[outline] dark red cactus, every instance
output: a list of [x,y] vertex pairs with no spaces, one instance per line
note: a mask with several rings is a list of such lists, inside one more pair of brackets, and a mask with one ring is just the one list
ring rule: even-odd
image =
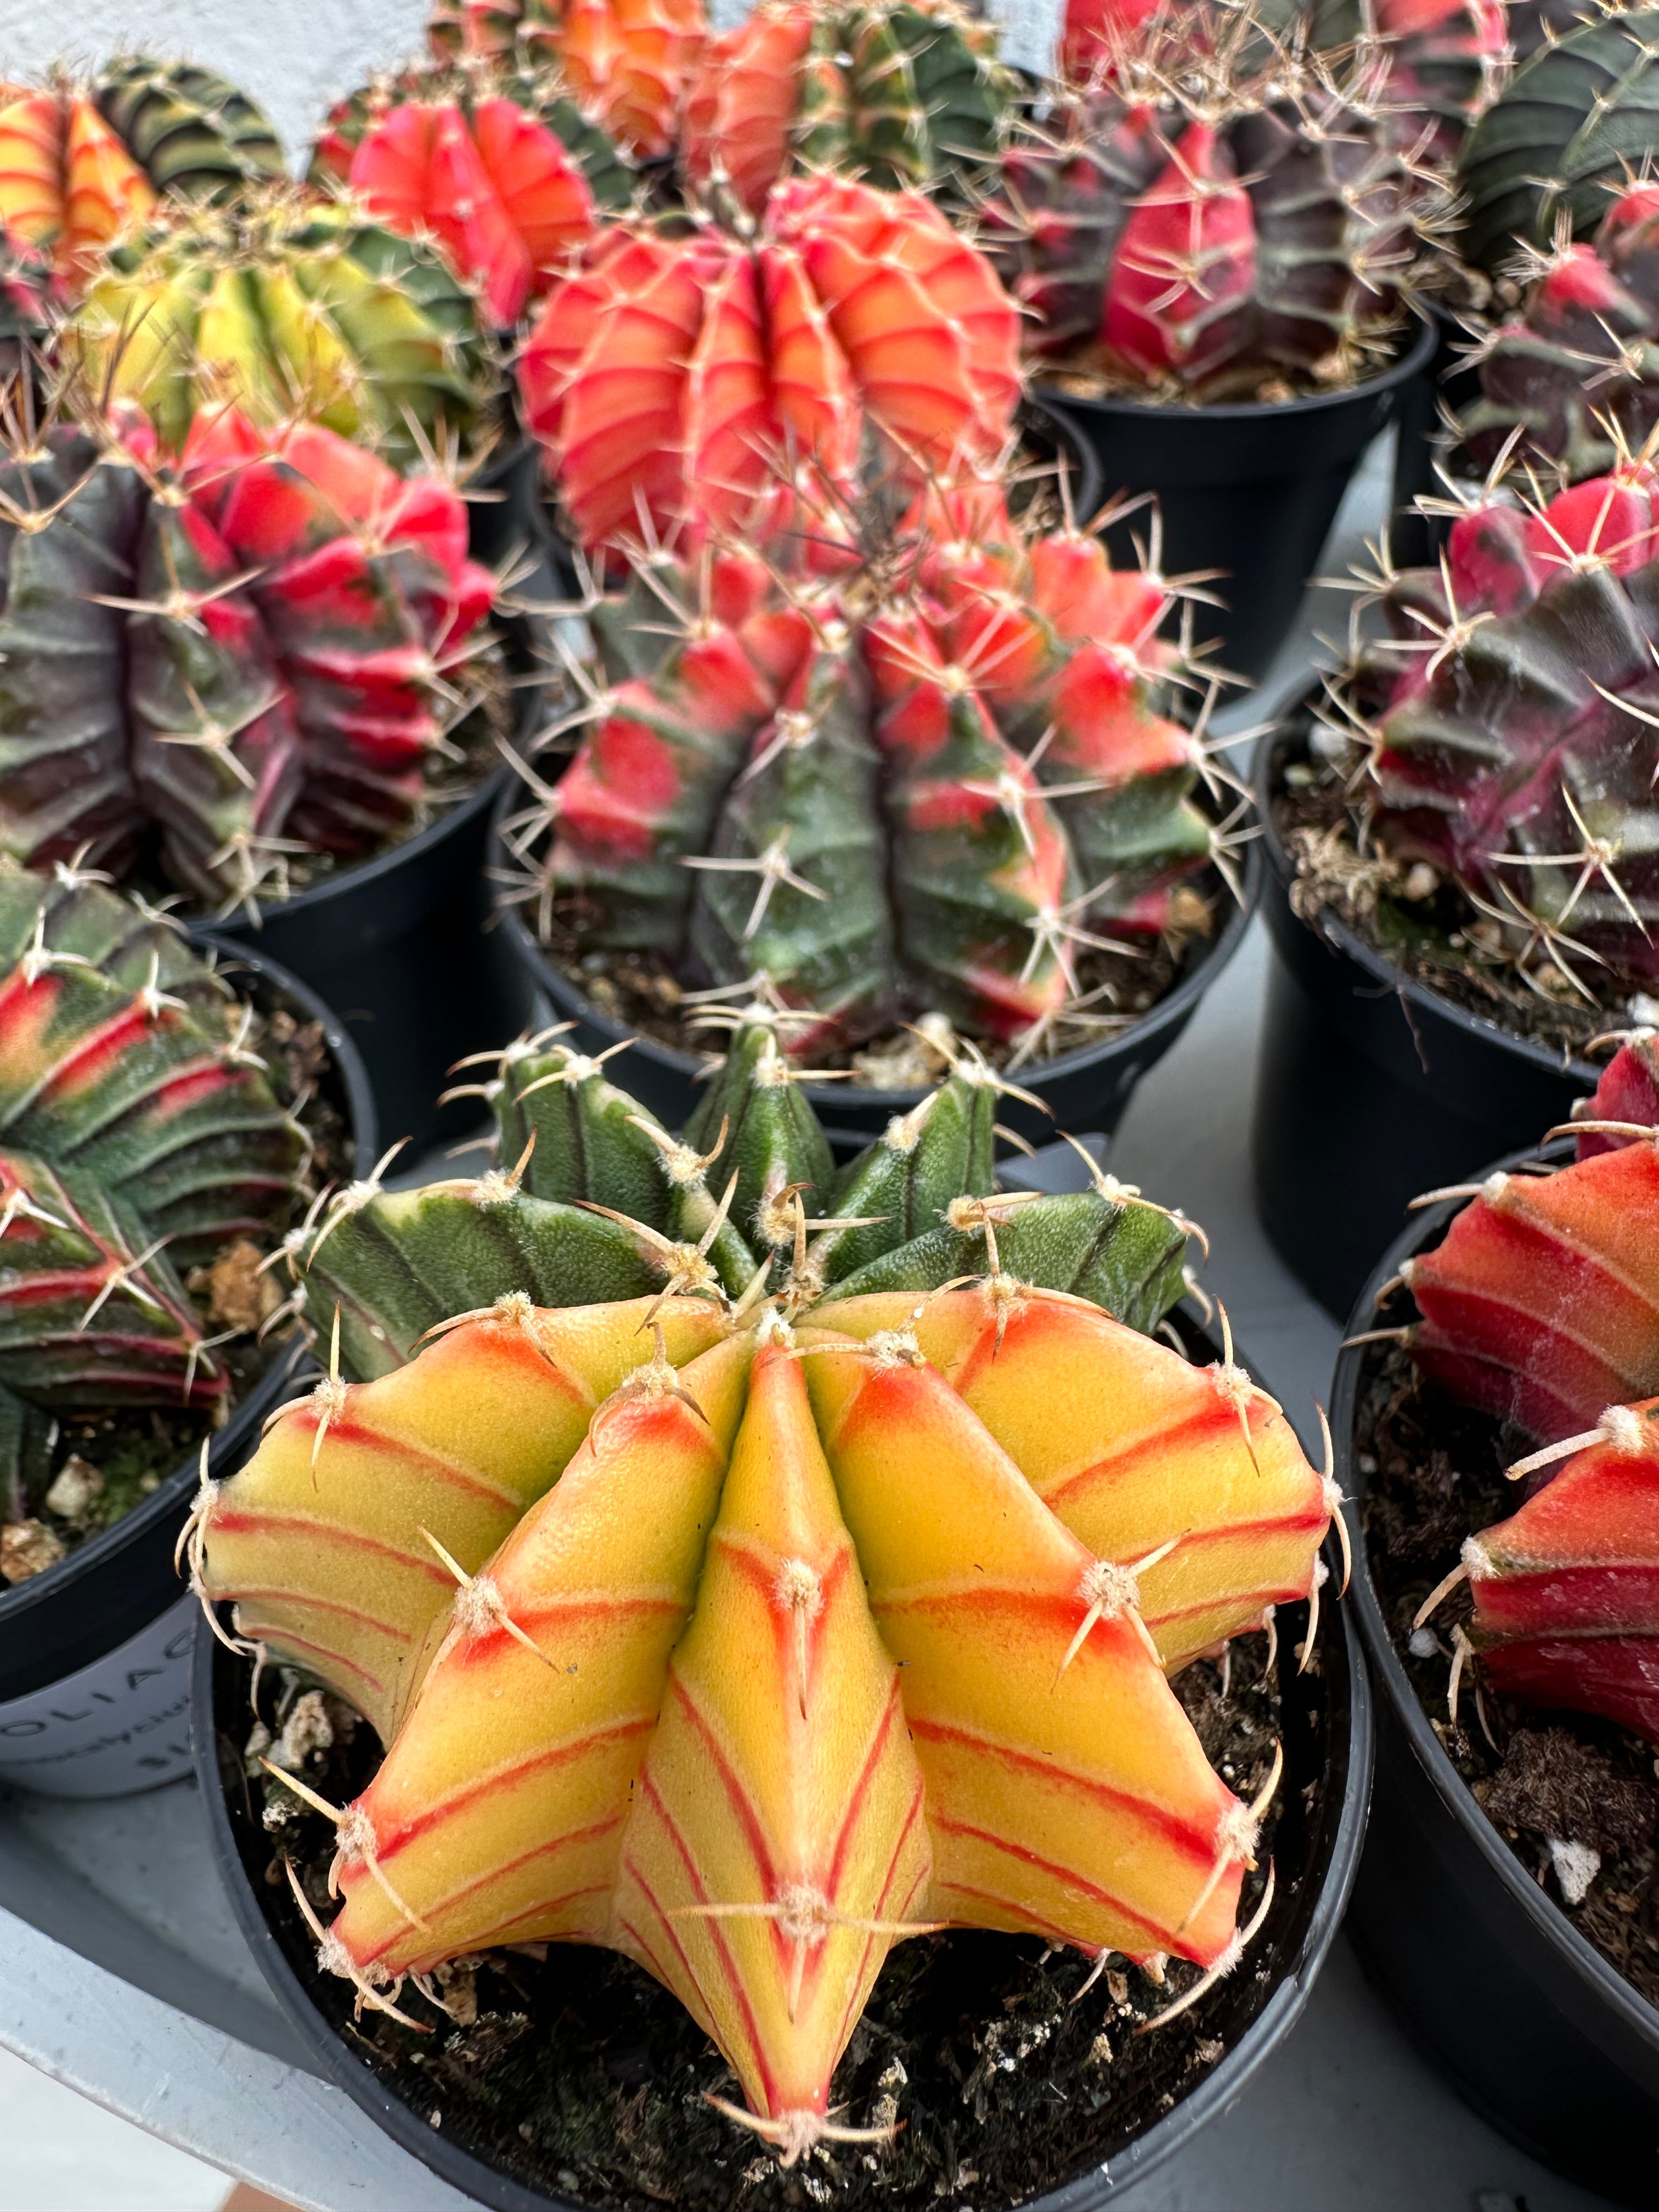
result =
[[1640,1140],[1638,1131],[1659,1129],[1659,1053],[1653,1031],[1638,1031],[1626,1039],[1603,1073],[1594,1096],[1574,1108],[1573,1119],[1591,1125],[1577,1139],[1577,1158],[1582,1161]]
[[1491,489],[1455,522],[1442,567],[1386,575],[1379,594],[1390,635],[1365,645],[1346,690],[1351,734],[1369,750],[1374,834],[1380,849],[1396,860],[1426,859],[1458,882],[1472,902],[1504,925],[1511,957],[1568,976],[1584,999],[1623,997],[1632,983],[1659,975],[1659,684],[1652,644],[1659,635],[1659,556],[1653,470],[1634,464],[1537,502],[1519,481]]
[[1155,9],[1143,22],[1117,24],[1110,65],[1066,94],[1005,158],[1000,184],[985,210],[982,239],[1029,314],[1026,351],[1067,371],[1198,398],[1249,397],[1291,378],[1318,385],[1352,380],[1397,338],[1401,295],[1424,234],[1434,229],[1443,197],[1400,149],[1380,59],[1328,61],[1310,52],[1298,35],[1278,46],[1250,10],[1190,6]]
[[1462,434],[1468,459],[1477,469],[1486,469],[1513,437],[1522,459],[1549,465],[1573,482],[1614,466],[1621,451],[1640,450],[1659,420],[1659,187],[1644,184],[1626,192],[1608,210],[1592,243],[1561,243],[1552,255],[1529,258],[1532,282],[1519,317],[1492,331],[1479,350],[1481,395],[1462,418]]

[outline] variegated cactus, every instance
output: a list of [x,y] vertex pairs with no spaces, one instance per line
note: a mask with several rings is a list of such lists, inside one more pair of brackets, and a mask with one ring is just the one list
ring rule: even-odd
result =
[[165,875],[190,896],[222,912],[285,890],[293,859],[311,850],[350,859],[408,830],[424,808],[434,764],[446,757],[445,726],[477,694],[469,670],[495,586],[468,557],[466,511],[456,489],[433,473],[409,479],[336,433],[304,422],[263,431],[230,406],[200,418],[176,455],[166,453],[137,407],[35,422],[20,398],[0,444],[0,848],[33,866],[80,857],[125,870],[153,824]]
[[987,198],[981,239],[1027,315],[1026,354],[1088,394],[1111,388],[1178,400],[1249,400],[1341,386],[1371,374],[1399,348],[1404,306],[1424,246],[1444,219],[1444,188],[1397,143],[1390,117],[1386,64],[1375,48],[1326,57],[1311,51],[1302,24],[1275,38],[1255,8],[1188,3],[1105,10],[1088,77],[1060,96],[1009,149]]
[[494,1073],[459,1091],[485,1097],[496,1118],[498,1164],[483,1176],[388,1193],[374,1179],[347,1188],[290,1243],[297,1302],[319,1342],[335,1341],[339,1370],[354,1382],[385,1373],[411,1358],[434,1327],[514,1293],[560,1306],[655,1292],[740,1301],[775,1290],[799,1312],[826,1295],[933,1291],[992,1262],[1037,1285],[1095,1301],[1134,1329],[1152,1330],[1182,1292],[1191,1224],[1093,1170],[1089,1190],[1052,1197],[995,1191],[994,1118],[1003,1084],[968,1049],[948,1079],[839,1170],[764,1008],[739,1018],[730,1048],[691,1123],[677,1138],[610,1079],[601,1064],[546,1036],[481,1057]]
[[1433,1194],[1468,1199],[1437,1246],[1404,1262],[1400,1279],[1416,1303],[1419,1316],[1402,1334],[1416,1364],[1455,1396],[1550,1445],[1590,1430],[1606,1407],[1650,1397],[1659,1387],[1659,1083],[1650,1035],[1625,1042],[1572,1125],[1582,1130],[1577,1158],[1553,1168],[1541,1160],[1529,1171],[1495,1171],[1483,1183]]
[[275,1423],[249,1467],[200,1498],[191,1550],[205,1594],[235,1600],[242,1634],[296,1662],[367,1713],[386,1746],[381,1767],[356,1803],[337,1810],[339,1914],[319,1935],[321,1960],[374,2003],[395,2003],[402,1980],[495,1942],[574,1939],[624,1951],[676,1992],[734,2067],[749,2109],[729,2108],[791,2160],[840,2128],[829,2112],[830,2075],[892,1943],[941,1923],[1032,1932],[1096,1953],[1176,1954],[1219,1973],[1238,1957],[1235,1911],[1261,1808],[1238,1803],[1212,1771],[1163,1670],[1313,1586],[1330,1486],[1300,1458],[1278,1413],[1229,1362],[1202,1372],[1075,1299],[1028,1290],[1004,1273],[932,1302],[866,1298],[799,1313],[678,1297],[548,1314],[520,1297],[458,1322],[406,1366],[358,1387],[331,1379]]
[[1548,1172],[1493,1174],[1469,1198],[1438,1247],[1401,1269],[1422,1317],[1404,1333],[1417,1365],[1457,1398],[1542,1441],[1507,1470],[1534,1486],[1518,1511],[1467,1539],[1459,1564],[1419,1608],[1419,1627],[1464,1581],[1474,1602],[1472,1619],[1454,1627],[1453,1717],[1464,1663],[1474,1654],[1484,1684],[1524,1705],[1600,1715],[1659,1744],[1659,1060],[1650,1030],[1626,1037],[1592,1097],[1574,1111],[1577,1158]]
[[1368,849],[1401,878],[1417,860],[1455,886],[1491,958],[1585,1006],[1618,1006],[1659,970],[1652,926],[1659,894],[1652,859],[1656,738],[1651,693],[1654,580],[1659,579],[1658,474],[1646,456],[1547,496],[1532,471],[1516,466],[1460,497],[1438,568],[1383,572],[1367,580],[1381,608],[1380,631],[1363,638],[1337,696],[1331,754],[1349,772],[1367,818]]
[[[810,1061],[930,1011],[1011,1047],[1013,1066],[1097,1032],[1115,987],[1109,975],[1079,979],[1092,956],[1212,926],[1203,884],[1227,876],[1231,839],[1197,789],[1221,796],[1194,695],[1214,694],[1204,669],[1161,632],[1181,592],[1153,567],[1114,568],[1100,538],[1077,526],[1046,531],[1014,522],[1001,483],[990,473],[921,496],[867,560],[829,522],[762,557],[738,549],[636,561],[590,605],[600,663],[569,723],[583,734],[556,785],[534,775],[535,802],[505,825],[509,852],[522,865],[509,893],[530,907],[544,941],[651,955],[682,985],[769,994],[791,1012],[789,1052]],[[641,632],[658,657],[640,663]]]
[[1458,1568],[1435,1591],[1419,1614],[1419,1626],[1459,1583],[1467,1581],[1474,1607],[1468,1630],[1457,1630],[1459,1660],[1474,1651],[1485,1682],[1525,1706],[1597,1714],[1659,1744],[1659,1400],[1607,1407],[1592,1429],[1522,1461],[1510,1471],[1517,1477],[1551,1469],[1547,1482],[1514,1515],[1466,1540]]
[[[143,1407],[222,1416],[233,1386],[220,1343],[180,1276],[240,1242],[269,1246],[290,1219],[309,1150],[306,1135],[280,1102],[247,1041],[250,1017],[170,924],[119,899],[95,878],[62,869],[50,880],[0,861],[0,1522],[29,1529],[61,1450],[53,1422]],[[44,1541],[21,1549],[28,1572],[57,1556]]]

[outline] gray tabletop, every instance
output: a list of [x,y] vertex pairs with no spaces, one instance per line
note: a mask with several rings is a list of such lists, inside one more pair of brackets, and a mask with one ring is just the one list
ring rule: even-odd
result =
[[[84,1806],[0,1796],[0,2043],[110,2109],[204,2160],[311,2212],[458,2212],[465,2202],[381,2137],[343,2096],[312,2076],[263,1984],[217,1887],[193,1784],[185,1782],[142,1797]],[[1601,2202],[1555,2179],[1510,2146],[1459,2103],[1371,1990],[1340,1937],[1299,2023],[1233,2106],[1180,2155],[1121,2199],[1133,2212],[1431,2212],[1595,2211]],[[1257,1224],[1249,1195],[1249,1124],[1267,951],[1259,925],[1179,1044],[1139,1089],[1110,1154],[1115,1172],[1202,1221],[1213,1243],[1206,1284],[1224,1299],[1253,1360],[1300,1426],[1328,1387],[1339,1332],[1279,1266]],[[1380,499],[1382,457],[1352,496],[1326,566],[1336,569]],[[1307,622],[1263,692],[1283,690],[1306,665]]]

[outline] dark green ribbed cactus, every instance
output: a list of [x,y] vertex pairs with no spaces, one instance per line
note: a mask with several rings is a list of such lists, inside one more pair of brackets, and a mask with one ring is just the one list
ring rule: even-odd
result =
[[764,0],[741,24],[712,40],[687,95],[680,152],[687,179],[699,191],[726,191],[757,215],[771,187],[798,161],[896,190],[980,177],[994,166],[1007,131],[1018,87],[1012,73],[999,58],[997,31],[951,0],[862,0],[826,8],[801,0]]
[[252,100],[216,72],[190,61],[161,61],[145,54],[119,56],[100,70],[92,89],[100,112],[159,191],[207,204],[222,204],[252,186],[280,179],[286,173],[283,149],[270,122]]
[[602,1065],[548,1036],[521,1040],[495,1056],[493,1073],[464,1088],[489,1103],[496,1126],[499,1165],[480,1176],[397,1194],[371,1180],[343,1191],[320,1219],[290,1241],[299,1302],[319,1341],[337,1334],[340,1372],[363,1380],[401,1364],[440,1324],[517,1295],[550,1307],[672,1291],[742,1304],[769,1291],[804,1316],[820,1298],[878,1291],[930,1291],[1004,1266],[1024,1281],[1095,1299],[1130,1326],[1149,1332],[1182,1291],[1188,1224],[1097,1174],[1092,1189],[1054,1198],[995,1192],[995,1109],[1003,1085],[972,1053],[881,1137],[840,1169],[765,1010],[752,1007],[734,1018],[734,1035],[692,1119],[678,1139],[609,1078]]
[[1524,64],[1464,142],[1457,179],[1467,203],[1460,242],[1466,258],[1488,271],[1498,270],[1521,245],[1547,249],[1564,223],[1575,240],[1595,232],[1620,185],[1659,152],[1659,9],[1610,14],[1545,46]]

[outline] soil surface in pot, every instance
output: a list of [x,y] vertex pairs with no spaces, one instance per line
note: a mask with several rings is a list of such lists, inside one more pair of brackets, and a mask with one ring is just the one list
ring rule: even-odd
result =
[[1174,378],[1164,387],[1112,369],[1097,357],[1036,363],[1042,384],[1060,398],[1096,402],[1126,401],[1146,406],[1200,411],[1207,404],[1285,405],[1307,397],[1323,397],[1350,392],[1389,369],[1416,340],[1419,325],[1404,316],[1395,325],[1370,328],[1362,343],[1335,350],[1311,368],[1249,365],[1225,372],[1197,390]]
[[[1370,1571],[1391,1639],[1425,1714],[1462,1778],[1520,1862],[1589,1942],[1649,2002],[1659,2005],[1659,1799],[1653,1747],[1636,1735],[1591,1716],[1531,1711],[1479,1686],[1479,1663],[1463,1677],[1458,1726],[1447,1715],[1452,1629],[1473,1613],[1466,1583],[1447,1599],[1422,1632],[1411,1623],[1425,1597],[1457,1564],[1463,1539],[1514,1513],[1525,1493],[1503,1470],[1534,1447],[1531,1437],[1461,1404],[1420,1376],[1404,1348],[1386,1345],[1370,1351],[1358,1397],[1354,1447],[1366,1486],[1361,1510]],[[1579,1900],[1565,1896],[1552,1844],[1577,1844],[1598,1855],[1601,1865]],[[1397,1293],[1394,1304],[1407,1311],[1410,1300]]]
[[[258,1335],[287,1293],[279,1272],[261,1266],[301,1212],[312,1189],[350,1180],[355,1149],[344,1099],[319,1021],[302,1018],[282,1006],[254,1006],[246,1046],[263,1060],[276,1097],[303,1126],[313,1146],[307,1187],[295,1191],[289,1212],[258,1240],[237,1239],[183,1276],[205,1336],[237,1333],[215,1352],[231,1374],[232,1389],[222,1411],[139,1407],[61,1416],[42,1466],[31,1470],[16,1498],[0,1484],[0,1523],[28,1530],[27,1540],[12,1539],[0,1591],[57,1564],[84,1542],[115,1524],[195,1458],[204,1438],[291,1347],[297,1322]],[[236,1032],[245,1002],[239,997],[224,1002],[228,1031]],[[234,988],[234,957],[222,964]]]
[[293,1861],[320,1919],[327,1920],[334,1830],[257,1765],[261,1750],[337,1804],[349,1801],[378,1764],[374,1739],[347,1708],[286,1672],[266,1668],[251,1735],[248,1662],[220,1660],[218,1752],[232,1822],[249,1881],[287,1959],[336,2032],[418,2118],[515,2181],[612,2212],[729,2212],[733,2208],[996,2206],[1026,2200],[1109,2158],[1198,2085],[1261,2008],[1283,1966],[1268,1966],[1276,1928],[1301,1923],[1325,1793],[1332,1790],[1320,1648],[1300,1679],[1293,1672],[1305,1607],[1286,1611],[1271,1673],[1261,1635],[1235,1643],[1228,1680],[1217,1662],[1194,1664],[1176,1686],[1213,1763],[1246,1800],[1267,1773],[1274,1741],[1285,1735],[1288,1772],[1263,1831],[1259,1870],[1247,1880],[1241,1918],[1251,1913],[1274,1860],[1275,1908],[1242,1967],[1167,2027],[1139,2031],[1198,1978],[1192,1966],[1172,1964],[1162,1987],[1118,1958],[1084,1995],[1090,1962],[1036,1941],[968,1932],[912,1939],[892,1953],[836,2076],[830,2104],[850,2125],[901,2124],[889,2144],[821,2144],[794,2169],[704,2102],[707,2094],[742,2100],[733,2075],[678,2002],[633,1963],[601,1949],[527,1946],[441,1970],[447,2020],[407,1987],[398,2003],[436,2027],[423,2036],[373,2010],[354,2020],[350,1984],[319,1972],[316,1948],[290,1896],[283,1860]]
[[1474,1016],[1498,1023],[1512,1035],[1583,1059],[1590,1042],[1613,1024],[1652,1020],[1653,1002],[1589,960],[1574,963],[1592,997],[1577,988],[1553,963],[1534,961],[1523,973],[1512,955],[1516,935],[1477,909],[1457,886],[1425,862],[1401,858],[1362,838],[1356,800],[1364,792],[1340,770],[1310,757],[1304,747],[1291,751],[1271,804],[1274,830],[1297,870],[1289,894],[1293,911],[1312,927],[1329,914],[1402,975]]

